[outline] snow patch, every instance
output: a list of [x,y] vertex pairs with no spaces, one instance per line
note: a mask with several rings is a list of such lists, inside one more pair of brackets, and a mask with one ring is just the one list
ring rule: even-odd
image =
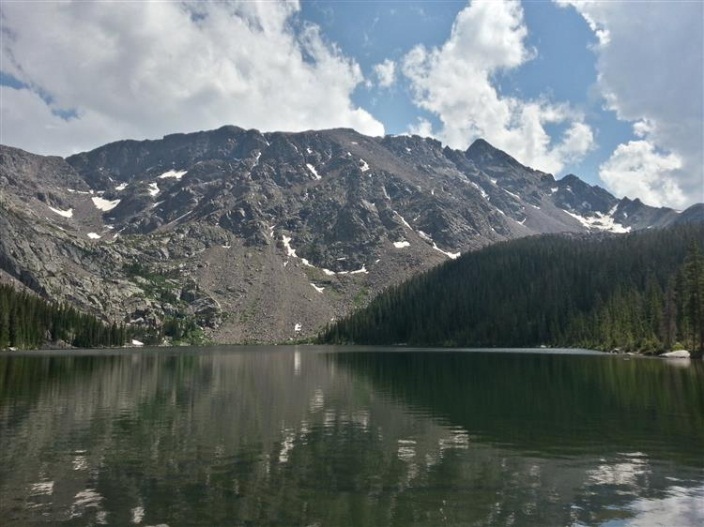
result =
[[287,256],[299,259],[304,265],[310,267],[314,267],[306,258],[302,258],[297,256],[296,250],[291,247],[290,243],[292,238],[284,235],[282,238],[282,241],[287,251]]
[[364,264],[360,269],[352,271],[340,271],[336,273],[332,273],[334,274],[341,275],[346,275],[351,274],[349,275],[356,274],[369,274],[368,270],[366,268]]
[[158,179],[163,179],[172,178],[178,180],[180,180],[187,172],[187,170],[178,171],[174,170],[170,170],[158,176]]
[[591,229],[606,231],[616,233],[627,233],[631,231],[631,227],[626,227],[616,222],[610,214],[597,213],[593,216],[588,217],[582,216],[564,209],[561,209],[566,213],[579,221],[584,226]]
[[377,210],[376,204],[368,201],[364,199],[362,199],[362,203],[363,205],[367,210],[372,211],[372,212]]
[[431,242],[433,241],[431,237],[428,234],[421,230],[417,231],[417,232],[420,237],[425,240]]
[[93,191],[81,191],[69,188],[67,188],[67,191],[70,193],[84,194],[85,195],[93,194]]
[[317,292],[322,294],[325,288],[324,287],[320,287],[311,282],[310,284]]
[[113,209],[119,204],[121,200],[119,199],[111,201],[100,197],[91,197],[92,200],[96,208],[104,212],[109,211]]
[[489,195],[485,192],[483,188],[476,183],[472,181],[470,181],[470,184],[476,188],[480,193],[483,198],[489,200]]
[[284,235],[283,234],[282,241],[287,251],[287,255],[291,257],[297,258],[296,250],[292,248],[290,244],[292,238],[288,236]]
[[93,239],[100,239],[101,237],[100,235],[94,232],[90,232],[87,234],[88,238]]
[[159,194],[160,190],[157,184],[158,183],[153,182],[149,184],[149,195],[153,197]]
[[408,229],[413,230],[409,223],[395,210],[393,210],[393,212],[396,216],[400,217],[399,218],[402,222]]
[[49,209],[61,216],[67,218],[71,218],[73,215],[73,208],[66,210],[57,209],[50,206],[49,205]]
[[132,339],[131,343],[133,346],[140,347],[144,346],[144,343],[138,340],[134,339]]
[[314,166],[312,164],[308,163],[306,165],[308,169],[316,180],[320,180],[322,178],[321,177]]
[[[300,260],[303,265],[308,267],[317,268],[306,259],[298,256],[296,250],[291,245],[291,237],[284,235],[282,237],[282,242],[287,252],[287,256]],[[362,268],[354,271],[343,271],[337,272],[324,268],[318,268],[326,275],[330,276],[335,275],[354,274],[365,273],[363,274],[369,274],[364,265]],[[288,262],[284,262],[284,268]],[[339,260],[344,260],[344,258],[340,258]]]
[[557,187],[552,187],[550,190],[551,194],[553,194],[559,190],[559,188]]
[[385,185],[382,185],[382,191],[384,196],[387,200],[391,200],[391,199],[385,187]]
[[520,201],[521,199],[518,195],[504,188],[502,190],[510,195],[516,199]]
[[364,173],[370,170],[370,168],[368,164],[365,160],[361,159],[360,160],[360,170]]
[[404,248],[410,246],[410,242],[409,242],[405,240],[401,241],[393,242],[394,247],[398,249]]
[[461,253],[456,251],[456,253],[445,251],[439,248],[432,238],[428,234],[423,231],[419,230],[417,232],[420,237],[428,242],[432,243],[432,248],[437,251],[452,259],[455,259],[459,257]]
[[497,185],[497,179],[493,178],[489,178],[489,179],[493,185]]
[[121,183],[121,184],[115,187],[115,191],[122,191],[126,189],[128,185],[127,183]]
[[462,254],[459,252],[454,253],[445,251],[441,249],[437,246],[435,242],[433,242],[433,249],[447,256],[452,259],[456,259]]

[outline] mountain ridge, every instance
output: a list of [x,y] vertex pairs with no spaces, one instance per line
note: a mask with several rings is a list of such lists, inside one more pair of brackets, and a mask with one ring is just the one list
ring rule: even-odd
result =
[[675,224],[683,218],[698,222],[703,214],[696,205],[687,214],[614,197],[605,190],[568,176],[560,180],[526,166],[480,139],[464,151],[452,150],[436,140],[414,136],[368,137],[349,129],[265,133],[227,125],[216,130],[168,135],[159,140],[122,140],[65,159],[39,156],[0,145],[0,272],[15,277],[46,297],[65,300],[112,321],[159,326],[166,317],[194,317],[216,342],[288,340],[311,336],[324,324],[364,304],[388,286],[464,252],[505,240],[548,232],[632,231]]

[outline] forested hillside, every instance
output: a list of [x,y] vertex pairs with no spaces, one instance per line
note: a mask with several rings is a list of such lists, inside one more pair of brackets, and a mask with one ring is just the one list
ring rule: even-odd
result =
[[8,285],[0,284],[0,349],[11,348],[27,349],[38,348],[50,343],[80,347],[119,346],[124,344],[127,338],[125,326],[108,325],[90,315],[82,313],[69,306],[51,303],[37,296],[24,292],[20,292]]
[[491,347],[524,347],[544,345],[658,352],[681,346],[701,354],[704,350],[704,225],[691,225],[623,235],[584,236],[578,235],[546,235],[497,244],[447,263],[381,294],[368,307],[330,325],[318,339],[326,343],[391,344]]

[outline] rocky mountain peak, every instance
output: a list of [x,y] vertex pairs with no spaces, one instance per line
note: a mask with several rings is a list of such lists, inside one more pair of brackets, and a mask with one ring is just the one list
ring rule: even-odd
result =
[[516,159],[505,152],[495,147],[482,138],[478,138],[473,142],[465,152],[465,156],[479,166],[490,166],[494,164],[498,164],[509,165],[515,167],[519,167],[526,170],[532,170],[517,161]]
[[[447,148],[434,139],[411,136],[368,137],[347,128],[297,133],[267,133],[228,126],[210,131],[168,135],[158,140],[116,142],[62,160],[0,147],[0,177],[3,207],[0,216],[0,269],[52,298],[67,300],[107,318],[155,324],[167,317],[194,317],[218,341],[279,340],[312,334],[323,324],[368,301],[379,290],[459,254],[498,241],[547,232],[625,231],[671,224],[681,217],[674,211],[618,198],[571,175],[557,181],[549,174],[531,169],[480,139],[464,152]],[[698,218],[702,212],[696,212],[682,217]]]

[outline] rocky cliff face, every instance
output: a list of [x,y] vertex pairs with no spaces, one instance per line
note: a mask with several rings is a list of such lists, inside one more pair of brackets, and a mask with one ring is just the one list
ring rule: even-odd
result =
[[38,156],[9,147],[0,147],[0,272],[20,280],[40,294],[73,303],[107,318],[157,325],[167,316],[196,318],[214,340],[225,342],[288,340],[311,335],[329,321],[364,303],[379,290],[461,253],[498,241],[545,232],[628,231],[702,219],[701,205],[679,214],[671,209],[648,207],[638,200],[620,199],[571,175],[557,181],[551,175],[528,168],[480,139],[464,152],[443,148],[438,141],[412,136],[372,138],[344,129],[298,133],[266,133],[226,126],[215,131],[171,135],[156,141],[122,141],[65,159]]

